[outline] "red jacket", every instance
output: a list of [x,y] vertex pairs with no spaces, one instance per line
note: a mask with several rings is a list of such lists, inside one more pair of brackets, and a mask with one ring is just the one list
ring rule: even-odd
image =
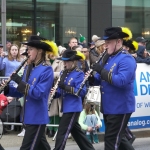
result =
[[[3,110],[7,105],[8,103],[7,98],[4,94],[0,94],[0,114],[1,114]],[[1,105],[2,101],[4,102],[4,106]]]

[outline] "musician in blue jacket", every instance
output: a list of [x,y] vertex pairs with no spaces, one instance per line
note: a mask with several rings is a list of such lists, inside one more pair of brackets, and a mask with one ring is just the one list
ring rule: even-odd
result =
[[51,149],[46,139],[45,134],[45,129],[46,125],[49,121],[48,112],[48,98],[53,82],[53,71],[52,67],[47,64],[45,60],[46,53],[53,53],[53,54],[57,53],[57,49],[56,44],[52,42],[38,36],[31,36],[28,42],[23,44],[28,45],[28,51],[27,51],[29,58],[30,64],[26,67],[22,78],[17,75],[19,74],[16,73],[12,74],[11,79],[17,83],[18,87],[17,88],[13,87],[9,87],[9,91],[5,88],[5,94],[7,91],[8,95],[11,95],[15,97],[22,97],[24,94],[24,105],[23,107],[21,121],[23,122],[25,130],[25,135],[20,150],[49,150]]
[[105,30],[105,34],[103,38],[105,41],[107,51],[103,56],[100,62],[95,64],[92,68],[97,73],[89,78],[90,82],[94,82],[94,85],[100,85],[101,93],[101,111],[103,114],[105,126],[105,139],[104,137],[105,145],[105,150],[135,150],[126,138],[125,139],[124,132],[131,115],[135,110],[135,104],[134,89],[133,91],[135,78],[136,64],[135,59],[126,51],[122,49],[123,38],[132,38],[132,33],[128,28],[118,27],[111,27],[106,29]]
[[[84,72],[77,68],[77,61],[80,59],[85,59],[85,57],[82,53],[78,51],[74,51],[66,50],[60,59],[63,60],[64,64],[65,70],[61,72],[61,77],[58,86],[57,92],[55,93],[57,97],[61,96],[62,98],[62,109],[63,115],[60,121],[54,150],[64,150],[69,133],[71,132],[72,135],[74,139],[77,143],[81,150],[94,150],[94,149],[91,143],[89,142],[81,128],[78,122],[79,115],[83,108],[82,107],[82,98],[80,97],[84,97],[86,93],[86,87],[84,86],[79,93],[79,96],[75,95],[79,89],[82,82],[84,78]],[[51,93],[54,90],[52,89]]]

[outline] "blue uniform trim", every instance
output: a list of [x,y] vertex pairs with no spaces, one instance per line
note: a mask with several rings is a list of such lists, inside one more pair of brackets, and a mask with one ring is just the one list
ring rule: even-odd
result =
[[104,37],[101,39],[106,40],[110,37],[104,36],[102,36]]
[[62,57],[61,60],[69,60],[71,58],[66,58]]

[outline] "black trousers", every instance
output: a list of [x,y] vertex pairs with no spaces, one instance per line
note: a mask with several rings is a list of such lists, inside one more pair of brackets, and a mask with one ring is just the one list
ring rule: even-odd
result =
[[74,139],[78,145],[81,150],[94,150],[94,149],[93,145],[89,142],[84,133],[81,129],[80,125],[78,124],[78,120],[80,113],[64,113],[60,121],[60,122],[57,135],[56,140],[55,146],[54,150],[64,150],[65,148],[66,143],[69,133],[71,132],[72,135]]
[[134,150],[133,146],[130,143],[126,138],[125,135],[125,130],[127,126],[127,124],[131,115],[132,114],[120,114],[114,115],[108,114],[110,115],[104,115],[105,131],[104,143],[105,147],[104,150]]
[[46,125],[25,125],[25,135],[23,139],[22,146],[21,145],[20,150],[51,150],[51,149],[46,139],[45,133],[45,129]]

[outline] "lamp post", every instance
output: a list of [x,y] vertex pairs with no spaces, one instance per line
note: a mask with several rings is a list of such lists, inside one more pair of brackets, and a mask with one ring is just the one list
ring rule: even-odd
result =
[[3,46],[5,52],[6,50],[6,0],[1,0],[1,36],[2,44]]

